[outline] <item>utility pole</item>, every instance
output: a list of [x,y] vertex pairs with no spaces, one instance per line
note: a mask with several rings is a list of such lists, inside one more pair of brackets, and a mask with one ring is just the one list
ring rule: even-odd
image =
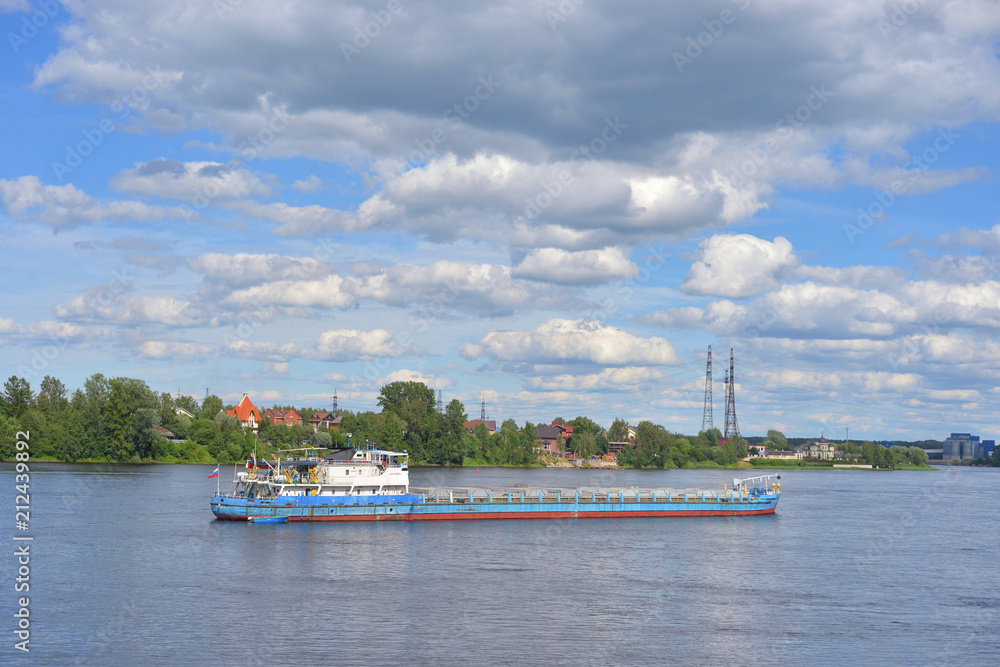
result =
[[709,344],[708,349],[706,371],[705,392],[704,399],[703,420],[701,430],[703,432],[708,430],[714,428],[713,413],[713,402],[712,393],[713,389],[712,370],[712,346]]
[[734,364],[734,355],[733,348],[730,349],[730,362],[729,369],[726,375],[726,383],[727,391],[724,439],[728,440],[731,435],[740,436],[736,412],[734,388],[735,383]]

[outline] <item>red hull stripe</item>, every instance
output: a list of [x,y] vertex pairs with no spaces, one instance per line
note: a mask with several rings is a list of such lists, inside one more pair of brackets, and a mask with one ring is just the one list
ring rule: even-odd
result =
[[[723,510],[687,511],[681,510],[668,512],[656,511],[591,511],[569,512],[532,512],[528,513],[498,512],[410,514],[322,516],[288,516],[286,522],[317,521],[331,521],[335,522],[356,521],[413,521],[436,520],[524,520],[547,519],[628,518],[657,517],[663,518],[711,516],[740,516],[774,514],[776,507],[762,510]],[[246,516],[216,515],[219,520],[248,521]]]

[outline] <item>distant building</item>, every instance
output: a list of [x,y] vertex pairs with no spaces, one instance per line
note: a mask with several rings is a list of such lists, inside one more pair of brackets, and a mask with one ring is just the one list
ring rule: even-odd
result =
[[174,410],[176,415],[182,415],[187,417],[190,419],[194,419],[195,417],[192,413],[181,407],[175,407]]
[[555,426],[545,425],[538,425],[536,437],[540,442],[538,449],[543,453],[554,453],[560,451],[558,444],[559,438],[563,435],[563,431]]
[[764,453],[766,458],[790,460],[799,459],[804,459],[804,454],[802,449],[797,448],[793,450],[768,450]]
[[977,450],[977,454],[976,458],[986,458],[991,457],[995,449],[995,440],[982,440]]
[[945,440],[943,444],[943,455],[942,457],[944,461],[952,461],[977,458],[977,450],[981,450],[983,443],[981,443],[979,437],[968,433],[951,433],[950,437]]
[[554,422],[550,425],[559,429],[563,436],[563,437],[567,439],[573,435],[573,427],[565,424],[561,424],[556,422]]
[[246,393],[244,393],[242,398],[234,409],[225,411],[227,415],[232,416],[239,420],[241,424],[244,428],[249,428],[252,432],[257,433],[261,419],[258,409],[254,406]]
[[333,415],[332,413],[326,412],[317,412],[309,419],[308,423],[313,427],[314,431],[318,431],[319,428],[332,429],[338,429],[342,421],[342,417]]
[[284,424],[289,427],[296,425],[302,425],[301,415],[294,409],[282,410],[274,408],[270,408],[264,412],[264,417],[269,419],[274,424]]
[[834,459],[836,455],[836,446],[828,441],[823,437],[811,444],[807,445],[803,448],[803,458],[809,459],[828,460]]
[[497,432],[495,420],[471,420],[463,423],[464,428],[470,433],[474,433],[476,427],[480,424],[485,425],[489,434],[494,434]]

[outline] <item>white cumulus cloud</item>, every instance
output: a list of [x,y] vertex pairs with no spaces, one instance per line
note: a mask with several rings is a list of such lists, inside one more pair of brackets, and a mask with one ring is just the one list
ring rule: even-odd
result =
[[598,321],[584,320],[551,319],[530,332],[498,331],[489,333],[476,343],[462,345],[461,352],[465,357],[471,359],[487,355],[495,360],[531,363],[557,363],[571,361],[582,361],[612,366],[622,366],[638,364],[672,364],[677,362],[677,356],[669,341],[658,337],[644,338],[635,336],[623,330]]

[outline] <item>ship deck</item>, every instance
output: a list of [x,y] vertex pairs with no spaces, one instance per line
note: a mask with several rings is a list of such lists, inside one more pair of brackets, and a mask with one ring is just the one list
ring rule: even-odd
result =
[[411,487],[409,493],[419,495],[424,503],[520,503],[605,502],[733,502],[746,501],[751,498],[750,494],[715,489],[693,488],[682,489],[670,488],[600,487],[561,488],[517,486],[513,487]]

